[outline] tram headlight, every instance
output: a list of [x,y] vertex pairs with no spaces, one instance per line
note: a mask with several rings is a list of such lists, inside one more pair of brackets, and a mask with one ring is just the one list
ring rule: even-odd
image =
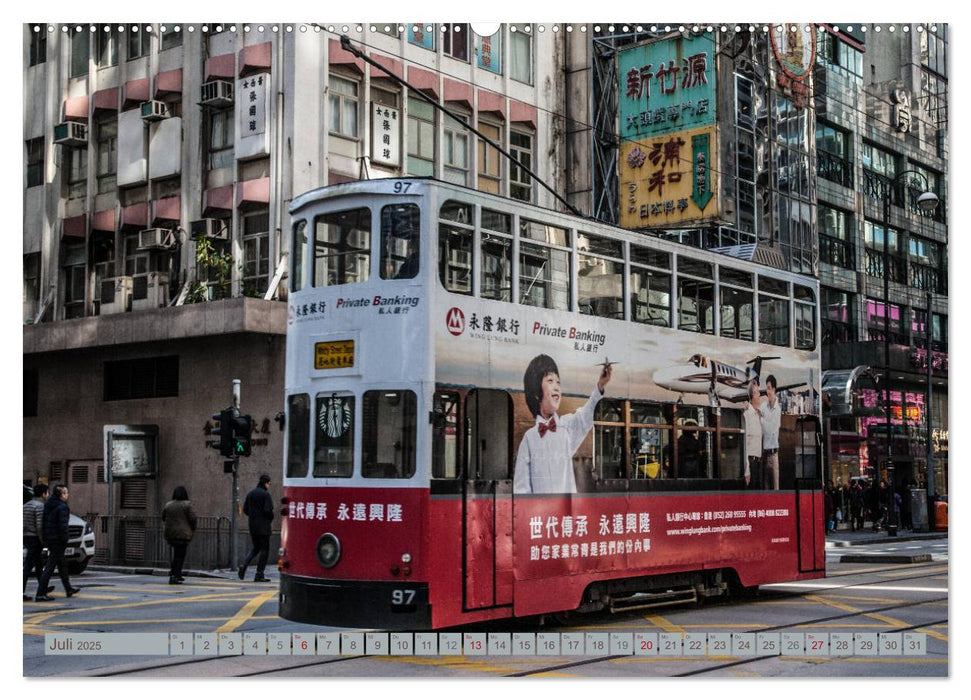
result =
[[337,537],[331,533],[326,533],[319,538],[316,548],[316,552],[319,563],[325,568],[331,568],[335,566],[339,560],[341,555],[341,546]]

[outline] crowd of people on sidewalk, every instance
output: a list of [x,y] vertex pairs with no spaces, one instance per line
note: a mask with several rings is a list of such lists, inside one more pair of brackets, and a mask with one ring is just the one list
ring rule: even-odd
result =
[[892,509],[896,526],[901,530],[913,530],[913,524],[910,499],[901,496],[908,493],[911,484],[904,479],[899,488],[892,491],[888,486],[887,481],[882,479],[878,482],[855,478],[849,486],[844,481],[834,484],[833,480],[829,480],[824,491],[824,509],[825,525],[827,534],[835,532],[840,529],[848,529],[854,532],[870,528],[875,532],[887,528],[889,517]]

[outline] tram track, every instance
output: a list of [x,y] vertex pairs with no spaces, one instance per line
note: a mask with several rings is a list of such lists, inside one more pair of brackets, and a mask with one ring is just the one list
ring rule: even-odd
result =
[[[781,625],[742,630],[749,633],[761,633],[792,629],[808,625],[825,624],[867,615],[881,614],[949,601],[948,595],[916,601],[912,601],[787,622]],[[137,675],[161,670],[209,663],[218,665],[231,657],[196,657],[126,668],[109,669],[103,672],[88,674],[94,677],[120,677]],[[327,658],[292,664],[279,664],[267,669],[259,669],[236,674],[232,677],[255,677],[294,672],[321,666],[329,666],[366,659],[368,656],[356,655]],[[590,658],[583,658],[503,675],[509,677],[529,677],[628,658],[629,655],[607,655]],[[773,600],[830,593],[881,583],[886,579],[880,578],[802,591],[766,591],[762,595]],[[778,655],[761,656],[739,659],[676,674],[672,677],[686,677],[702,675],[780,657]],[[894,583],[927,578],[926,569],[940,568],[940,562],[917,565],[907,570],[911,575],[892,578]],[[904,627],[893,628],[892,632],[901,632],[948,623],[948,618]],[[829,578],[880,574],[890,571],[900,571],[899,566],[883,569],[833,575]],[[725,600],[722,604],[757,602],[757,599],[739,601]],[[294,657],[279,657],[280,662]],[[560,631],[570,631],[569,627]]]

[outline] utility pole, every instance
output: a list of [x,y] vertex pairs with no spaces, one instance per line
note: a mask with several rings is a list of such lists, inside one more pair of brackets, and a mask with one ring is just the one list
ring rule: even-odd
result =
[[[231,524],[231,554],[232,570],[236,570],[239,565],[238,538],[239,494],[239,481],[238,476],[239,456],[235,449],[232,458],[233,463],[232,472],[232,501]],[[232,405],[235,415],[239,415],[241,396],[241,380],[233,379],[233,396]]]

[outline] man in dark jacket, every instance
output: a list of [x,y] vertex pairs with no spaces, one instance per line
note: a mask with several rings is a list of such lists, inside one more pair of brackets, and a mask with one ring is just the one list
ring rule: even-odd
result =
[[64,553],[69,540],[69,529],[70,510],[67,503],[69,495],[68,488],[62,485],[56,485],[44,505],[42,539],[48,549],[49,555],[38,585],[38,594],[34,601],[50,601],[55,599],[47,594],[49,582],[56,564],[67,598],[79,593],[80,589],[72,587],[68,574]]
[[254,582],[267,582],[271,579],[266,578],[264,573],[269,553],[269,543],[271,531],[271,522],[273,518],[273,502],[268,490],[268,486],[271,480],[269,475],[263,474],[260,478],[257,486],[248,493],[244,501],[243,512],[249,517],[249,530],[253,546],[245,561],[238,569],[238,575],[241,580],[245,578],[246,567],[258,556],[256,574],[254,578]]
[[43,546],[41,538],[43,525],[43,519],[44,503],[48,493],[48,485],[40,483],[33,487],[33,498],[23,504],[23,545],[26,552],[23,569],[23,599],[32,601],[33,597],[26,594],[26,586],[31,574],[35,574],[39,583],[42,575],[42,550]]

